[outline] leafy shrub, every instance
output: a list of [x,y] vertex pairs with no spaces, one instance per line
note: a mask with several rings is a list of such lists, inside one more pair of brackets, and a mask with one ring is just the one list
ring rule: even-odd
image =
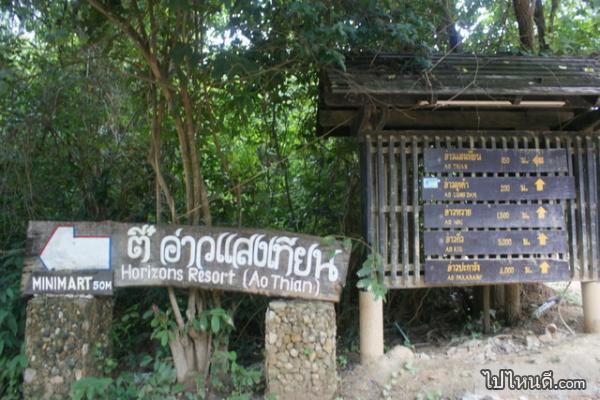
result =
[[23,249],[11,249],[0,256],[0,376],[0,398],[8,400],[13,399],[19,399],[22,381],[22,372],[26,365],[26,358],[23,337],[25,314],[25,302],[21,301],[19,293],[19,286],[23,262]]

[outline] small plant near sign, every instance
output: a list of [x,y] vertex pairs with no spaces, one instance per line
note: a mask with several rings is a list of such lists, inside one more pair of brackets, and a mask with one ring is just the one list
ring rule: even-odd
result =
[[416,400],[440,400],[444,398],[442,391],[440,389],[437,389],[423,393],[419,393],[416,397]]
[[[219,376],[227,376],[231,379],[231,383],[233,390],[227,399],[250,399],[253,393],[262,379],[262,372],[256,369],[247,368],[237,363],[237,353],[234,351],[225,352],[226,351],[215,352],[214,357],[215,362],[213,365],[225,370],[212,373],[211,378],[213,386],[220,388],[224,388],[224,382],[219,381]],[[224,374],[218,372],[224,372]]]
[[353,244],[362,246],[368,250],[369,254],[358,271],[357,275],[359,279],[357,283],[357,288],[369,291],[374,295],[375,299],[384,298],[387,292],[384,282],[384,259],[380,254],[373,250],[371,246],[359,238],[340,237],[332,236],[325,236],[320,243],[323,246],[329,246],[335,243],[336,240],[342,240],[342,245],[345,251],[353,251]]
[[363,289],[371,292],[376,299],[381,298],[385,298],[387,291],[387,289],[384,284],[384,259],[377,253],[370,253],[367,257],[362,266],[357,272],[359,279],[357,286],[359,289]]

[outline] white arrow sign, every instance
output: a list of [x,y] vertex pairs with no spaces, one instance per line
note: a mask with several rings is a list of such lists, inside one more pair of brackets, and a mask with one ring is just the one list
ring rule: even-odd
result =
[[92,269],[105,270],[110,269],[110,237],[100,236],[75,236],[75,226],[72,225],[68,226],[57,226],[40,254],[40,258],[47,269],[52,270],[88,270]]

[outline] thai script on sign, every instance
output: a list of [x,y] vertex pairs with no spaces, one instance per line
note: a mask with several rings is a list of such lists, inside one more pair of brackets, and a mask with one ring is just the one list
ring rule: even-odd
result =
[[[297,245],[299,238],[286,236],[273,236],[269,238],[264,234],[254,234],[248,237],[242,236],[237,233],[223,232],[213,235],[206,235],[198,237],[183,234],[183,228],[179,228],[172,234],[162,237],[158,248],[160,263],[164,266],[170,266],[184,262],[186,268],[195,268],[202,271],[209,264],[230,265],[235,269],[252,267],[276,270],[283,266],[286,276],[294,275],[300,277],[314,277],[319,280],[323,272],[331,283],[339,279],[339,271],[335,263],[335,257],[343,252],[339,248],[324,255],[318,243],[313,243],[307,247]],[[130,259],[139,259],[143,264],[151,258],[152,237],[157,230],[151,225],[145,225],[141,227],[133,227],[128,230],[127,255]]]

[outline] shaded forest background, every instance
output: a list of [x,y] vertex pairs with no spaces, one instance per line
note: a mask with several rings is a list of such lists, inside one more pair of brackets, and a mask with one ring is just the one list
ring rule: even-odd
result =
[[[319,70],[327,65],[342,68],[351,54],[398,52],[416,54],[421,69],[429,68],[428,55],[456,51],[482,54],[597,55],[600,50],[600,5],[594,1],[559,0],[467,1],[443,0],[409,1],[223,1],[206,0],[54,1],[0,0],[0,398],[19,398],[22,370],[26,364],[23,350],[24,306],[18,290],[27,222],[31,220],[106,220],[271,228],[318,235],[361,236],[360,185],[355,141],[315,135]],[[156,304],[171,331],[184,332],[172,313],[177,307],[164,290],[123,290],[116,293],[113,329],[113,355],[102,361],[110,380],[87,382],[93,387],[109,388],[122,398],[136,398],[143,390],[125,383],[125,371],[149,371],[155,379],[148,392],[161,399],[179,392],[171,365],[169,347],[157,340],[156,313],[147,313]],[[219,386],[218,375],[211,377],[211,387],[241,398],[259,389],[260,379],[248,365],[261,360],[265,298],[226,294],[211,299],[210,307],[224,309],[236,328],[214,330],[223,346],[226,362],[216,363],[238,378]],[[414,314],[424,296],[419,290],[407,294],[393,293],[388,298],[385,325],[409,338],[411,328],[427,323],[432,315]],[[341,303],[337,306],[340,349],[352,350],[357,342],[355,261]],[[428,308],[459,321],[467,321],[468,292],[435,291],[427,297]],[[189,292],[187,296],[206,296],[202,292]],[[86,387],[76,395],[86,397]]]

